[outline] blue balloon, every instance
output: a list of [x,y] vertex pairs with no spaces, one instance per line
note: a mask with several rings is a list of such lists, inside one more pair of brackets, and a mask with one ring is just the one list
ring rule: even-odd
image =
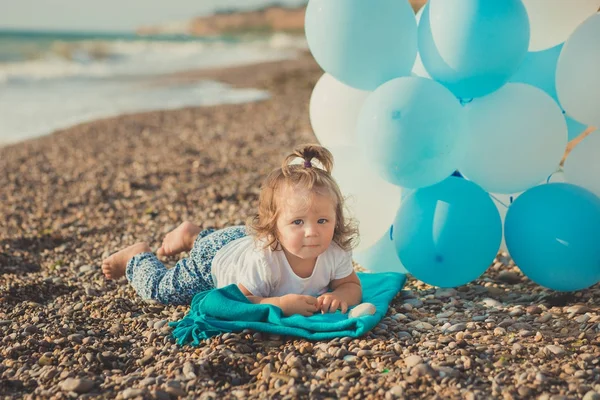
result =
[[378,273],[383,272],[395,272],[407,274],[407,271],[400,261],[396,252],[393,239],[393,226],[391,226],[389,230],[373,245],[367,249],[359,251],[355,251],[353,255],[354,260],[364,267],[372,272]]
[[359,115],[357,126],[358,143],[366,158],[383,178],[394,184],[409,188],[417,188],[431,185],[441,181],[452,174],[458,168],[466,151],[467,127],[465,113],[458,100],[443,86],[429,79],[414,77],[402,77],[385,83],[368,96]]
[[[523,62],[515,74],[511,77],[510,82],[514,82],[525,83],[537,87],[545,92],[549,95],[560,105],[557,94],[556,87],[556,69],[559,56],[563,47],[563,43],[543,51],[528,52]],[[568,141],[572,140],[584,132],[587,127],[567,115],[563,109],[563,114],[566,120],[568,129]]]
[[565,114],[566,122],[567,120],[568,134],[568,139],[569,141],[573,140],[582,134],[588,127]]
[[306,9],[305,24],[305,33],[310,50],[318,64],[328,73],[347,85],[364,90],[373,90],[384,82],[400,76],[409,76],[417,54],[417,27],[413,9],[407,0],[378,0],[376,7],[372,2],[361,0],[310,0]]
[[457,177],[449,177],[441,183],[417,190],[403,201],[394,223],[394,241],[399,258],[407,270],[417,278],[426,283],[442,287],[454,287],[468,283],[483,274],[497,254],[501,242],[502,232],[501,218],[496,207],[488,194],[473,182]]
[[559,291],[572,291],[586,288],[600,281],[600,199],[592,193],[578,186],[565,183],[551,183],[534,187],[519,196],[511,205],[506,216],[504,229],[507,248],[515,262],[526,276],[542,286]]
[[448,88],[459,98],[466,99],[484,96],[498,89],[507,82],[516,71],[527,53],[530,34],[528,14],[521,0],[504,0],[500,1],[480,0],[430,0],[423,11],[418,28],[418,39],[419,53],[425,68],[431,77]]

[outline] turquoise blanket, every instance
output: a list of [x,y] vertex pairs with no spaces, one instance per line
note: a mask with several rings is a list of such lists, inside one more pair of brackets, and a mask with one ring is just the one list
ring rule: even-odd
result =
[[199,293],[194,297],[188,313],[182,320],[168,324],[174,328],[172,334],[179,345],[190,344],[196,347],[202,340],[224,332],[239,332],[246,329],[282,335],[289,335],[314,340],[325,340],[337,337],[360,337],[376,326],[386,313],[390,302],[403,287],[406,275],[398,273],[358,273],[363,289],[363,301],[375,304],[376,314],[357,318],[348,318],[348,314],[342,314],[339,310],[335,313],[325,314],[318,313],[308,317],[297,315],[285,317],[280,308],[272,305],[251,303],[235,284]]

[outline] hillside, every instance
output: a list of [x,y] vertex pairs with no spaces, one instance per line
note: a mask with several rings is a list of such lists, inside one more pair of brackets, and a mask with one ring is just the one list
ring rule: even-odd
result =
[[[212,36],[243,33],[271,33],[276,32],[303,33],[305,6],[290,8],[275,4],[264,8],[248,11],[222,10],[213,15],[193,18],[188,21],[167,23],[154,26],[143,26],[138,29],[138,33],[143,35],[158,34],[183,34],[197,36]],[[418,10],[424,4],[426,0],[410,0],[414,10]]]

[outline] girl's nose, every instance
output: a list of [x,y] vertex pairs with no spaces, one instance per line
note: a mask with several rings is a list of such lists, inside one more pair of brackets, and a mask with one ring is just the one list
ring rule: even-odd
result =
[[305,235],[308,236],[317,236],[318,234],[318,229],[316,226],[309,224],[307,224],[305,230]]

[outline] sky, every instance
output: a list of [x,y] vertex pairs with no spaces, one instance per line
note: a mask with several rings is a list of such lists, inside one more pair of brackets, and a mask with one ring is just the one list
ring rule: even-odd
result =
[[[138,26],[177,21],[186,20],[192,17],[209,14],[216,9],[235,7],[254,8],[275,2],[271,0],[120,0],[0,0],[0,29],[48,30],[71,31],[101,31],[124,32],[134,31]],[[278,3],[291,6],[305,4],[308,0],[277,0]]]

